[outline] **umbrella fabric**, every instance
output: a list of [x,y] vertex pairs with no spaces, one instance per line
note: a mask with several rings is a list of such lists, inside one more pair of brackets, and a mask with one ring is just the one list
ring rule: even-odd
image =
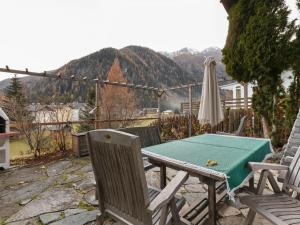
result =
[[209,124],[212,126],[214,126],[218,124],[222,121],[224,120],[224,114],[222,108],[217,80],[216,75],[216,63],[213,57],[209,57],[205,60],[204,64],[205,68],[204,71],[204,75],[202,87],[202,91],[198,116],[198,121],[199,119],[200,124]]

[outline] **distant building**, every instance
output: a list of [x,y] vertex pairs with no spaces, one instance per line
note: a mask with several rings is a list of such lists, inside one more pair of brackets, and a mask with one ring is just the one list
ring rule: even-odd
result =
[[41,123],[62,122],[67,122],[78,121],[80,112],[84,107],[84,103],[74,103],[66,105],[62,104],[58,104],[42,105],[38,103],[34,104],[32,104],[28,106],[28,110],[29,110],[34,118],[35,122]]
[[[235,81],[235,82],[228,84],[220,86],[220,89],[224,91],[225,93],[224,98],[225,96],[225,100],[234,99],[239,99],[244,98],[244,85],[241,84]],[[253,94],[253,89],[254,85],[253,84],[249,84],[247,85],[248,89],[248,98],[251,98]]]
[[[244,86],[241,84],[235,81],[234,82],[220,86],[221,91],[225,91],[225,99],[239,99],[244,98]],[[284,71],[281,75],[281,76],[283,82],[282,84],[285,90],[287,90],[290,85],[292,81],[291,76],[292,78],[292,72],[290,71]],[[255,84],[250,83],[249,82],[247,86],[248,88],[248,98],[252,98],[253,93],[253,89],[255,86]]]
[[142,113],[144,116],[149,115],[159,114],[158,113],[158,108],[143,108]]
[[165,116],[174,116],[175,114],[173,110],[166,110],[162,112],[162,115]]

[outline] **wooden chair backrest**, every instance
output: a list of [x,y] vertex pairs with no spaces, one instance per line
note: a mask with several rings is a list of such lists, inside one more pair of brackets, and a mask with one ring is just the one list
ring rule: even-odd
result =
[[290,188],[299,193],[300,193],[300,147],[299,147],[289,167],[286,178],[284,184],[285,185]]
[[87,141],[96,181],[99,200],[99,207],[102,212],[112,212],[122,218],[134,224],[152,224],[151,214],[146,211],[146,209],[150,202],[148,194],[148,190],[144,171],[139,137],[119,131],[108,129],[106,130],[95,130],[87,133]]
[[142,148],[151,146],[159,144],[161,144],[161,140],[160,136],[159,127],[157,126],[150,126],[146,127],[140,127],[124,128],[118,129],[121,131],[132,134],[138,136],[139,136]]
[[300,110],[299,110],[289,137],[288,140],[284,153],[283,158],[282,156],[281,164],[288,165],[290,165],[291,160],[289,159],[295,155],[300,145]]
[[235,133],[236,137],[237,136],[243,135],[242,134],[244,130],[245,124],[246,116],[243,116],[240,121],[239,127],[238,128]]

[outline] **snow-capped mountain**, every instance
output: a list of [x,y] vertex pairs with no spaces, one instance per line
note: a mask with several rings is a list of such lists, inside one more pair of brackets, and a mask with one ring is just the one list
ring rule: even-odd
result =
[[222,62],[222,53],[220,48],[216,47],[211,47],[207,48],[202,51],[201,51],[187,47],[180,50],[173,52],[161,52],[161,53],[175,61],[176,63],[189,73],[191,74],[199,80],[201,80],[203,76],[204,66],[204,62],[207,57],[210,56],[214,57],[216,61],[217,65],[216,69],[217,75],[219,79],[231,80],[231,77],[229,77],[225,70],[225,66]]

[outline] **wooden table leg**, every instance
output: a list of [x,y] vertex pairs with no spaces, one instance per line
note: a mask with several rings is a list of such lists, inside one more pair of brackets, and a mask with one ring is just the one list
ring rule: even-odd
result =
[[160,167],[160,188],[163,189],[166,185],[166,166],[162,164]]
[[253,177],[252,176],[249,180],[249,188],[251,192],[255,193],[254,180],[254,174]]
[[211,179],[208,179],[208,195],[209,219],[209,225],[216,225],[217,218],[216,203],[216,193],[215,180]]

